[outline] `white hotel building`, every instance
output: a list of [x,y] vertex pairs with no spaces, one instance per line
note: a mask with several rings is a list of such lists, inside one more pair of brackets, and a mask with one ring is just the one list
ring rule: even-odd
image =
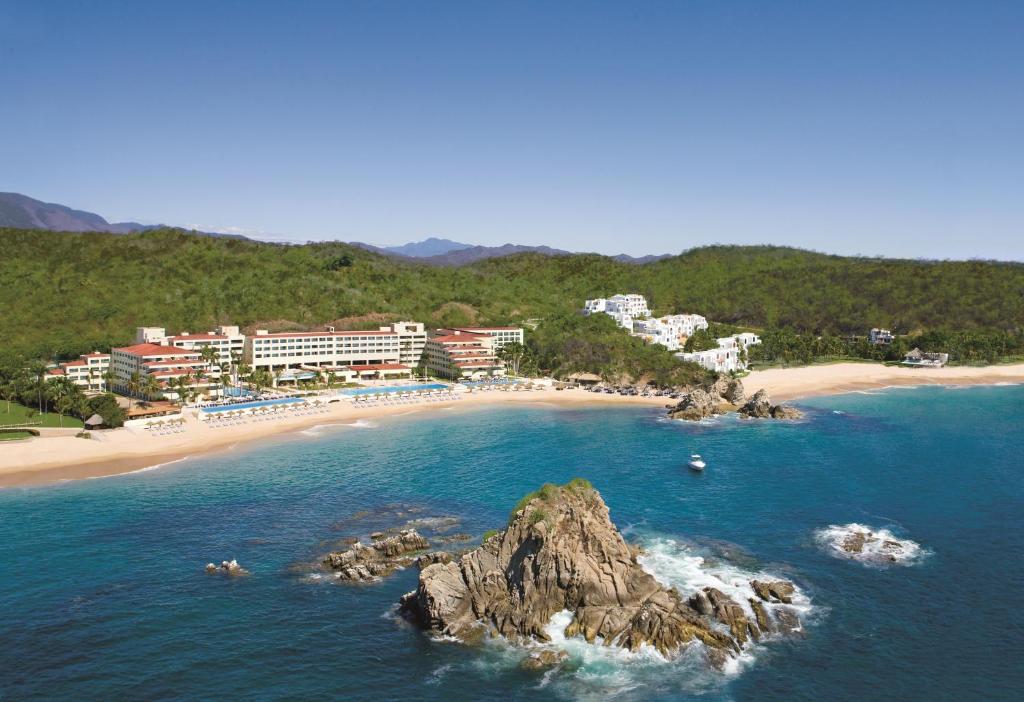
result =
[[641,320],[634,320],[633,325],[634,335],[643,338],[649,343],[661,344],[673,352],[681,349],[687,339],[697,331],[708,328],[708,322],[703,316],[695,314],[679,314]]
[[233,358],[240,358],[244,352],[245,336],[241,334],[238,326],[219,326],[214,331],[194,334],[184,331],[177,335],[169,336],[164,328],[156,327],[137,327],[136,344],[146,343],[178,347],[183,349],[199,351],[203,346],[211,346],[219,352],[219,364],[231,364]]
[[426,344],[423,361],[426,368],[434,375],[455,380],[476,380],[484,378],[505,376],[505,365],[496,355],[494,346],[496,338],[488,334],[472,333],[454,329],[452,334],[431,337]]
[[254,369],[265,369],[271,372],[286,370],[329,371],[344,375],[350,370],[354,377],[368,379],[374,377],[410,377],[414,366],[418,364],[427,340],[423,324],[402,322],[374,331],[336,331],[329,327],[326,331],[271,333],[261,329],[245,339],[244,361]]
[[59,377],[66,377],[74,384],[85,390],[99,391],[107,389],[104,377],[110,366],[111,355],[97,352],[80,355],[79,359],[62,363],[47,372],[47,380]]
[[127,393],[133,375],[137,374],[143,382],[148,375],[155,378],[161,390],[162,395],[171,399],[177,399],[177,395],[174,391],[167,392],[170,380],[186,376],[190,379],[189,386],[198,392],[210,396],[216,394],[216,389],[219,385],[220,369],[217,365],[212,366],[201,358],[200,352],[167,345],[141,343],[126,347],[118,347],[111,350],[110,365],[115,376],[114,385],[119,392]]
[[522,345],[524,341],[524,330],[518,327],[506,326],[499,327],[467,327],[438,329],[435,336],[451,335],[461,333],[490,336],[492,340],[492,346],[495,351],[510,343],[517,343]]

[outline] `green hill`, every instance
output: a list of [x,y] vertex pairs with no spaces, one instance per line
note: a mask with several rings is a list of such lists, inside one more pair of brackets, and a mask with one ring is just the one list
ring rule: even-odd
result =
[[587,298],[631,291],[648,295],[657,314],[691,310],[717,321],[757,327],[789,327],[802,332],[863,333],[872,326],[887,326],[903,332],[932,329],[1017,331],[1024,322],[1024,264],[977,261],[943,262],[839,257],[780,247],[707,247],[641,266],[594,255],[546,256],[527,254],[488,260],[457,268],[431,267],[394,259],[341,243],[287,245],[209,238],[167,228],[128,235],[0,229],[0,341],[8,351],[44,356],[66,356],[131,341],[136,325],[163,325],[172,330],[204,330],[222,322],[290,329],[334,322],[352,327],[372,325],[384,319],[410,318],[433,324],[500,323],[570,314]]

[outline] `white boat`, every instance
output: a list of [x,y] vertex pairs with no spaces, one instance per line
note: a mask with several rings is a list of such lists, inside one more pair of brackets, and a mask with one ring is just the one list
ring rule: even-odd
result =
[[702,471],[705,469],[706,465],[702,458],[699,454],[693,454],[688,464],[689,468],[695,471]]

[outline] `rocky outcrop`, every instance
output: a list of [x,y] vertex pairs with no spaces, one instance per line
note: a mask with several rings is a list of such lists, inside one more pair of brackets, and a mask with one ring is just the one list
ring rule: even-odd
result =
[[402,612],[427,629],[469,640],[485,633],[500,635],[513,642],[549,641],[547,630],[554,615],[567,610],[572,615],[563,635],[636,650],[647,643],[666,655],[693,641],[705,644],[713,661],[722,662],[750,640],[759,638],[763,627],[748,618],[743,607],[718,590],[708,587],[685,600],[676,590],[662,585],[638,565],[636,555],[611,522],[609,512],[599,493],[585,481],[577,480],[561,487],[547,485],[522,501],[513,514],[508,527],[456,561],[427,565],[420,573],[418,588],[401,599]]
[[416,566],[421,570],[426,567],[438,563],[446,564],[452,561],[452,556],[450,553],[442,551],[434,551],[422,555],[416,558],[415,561]]
[[714,397],[706,389],[696,388],[683,395],[678,404],[669,410],[669,417],[673,419],[698,420],[717,414],[717,404]]
[[520,666],[527,670],[542,670],[558,666],[568,659],[568,654],[564,651],[558,651],[546,649],[532,653],[521,661]]
[[779,602],[787,604],[791,604],[795,589],[792,583],[784,581],[776,581],[766,582],[755,580],[750,582],[753,589],[759,598],[766,602]]
[[348,550],[341,552],[332,552],[323,559],[323,564],[336,571],[339,579],[350,581],[370,581],[390,574],[400,567],[410,565],[413,561],[411,555],[429,548],[428,541],[414,529],[407,529],[391,536],[386,536],[382,533],[373,535],[373,542],[367,546],[358,541]]
[[764,389],[760,389],[740,408],[739,412],[743,417],[752,418],[797,419],[803,416],[801,412],[795,408],[784,405],[772,405],[768,394]]
[[711,384],[705,387],[692,388],[683,394],[677,404],[669,407],[669,417],[674,419],[691,420],[698,420],[729,411],[733,411],[737,405],[742,404],[745,398],[745,392],[742,381],[724,376],[720,376]]

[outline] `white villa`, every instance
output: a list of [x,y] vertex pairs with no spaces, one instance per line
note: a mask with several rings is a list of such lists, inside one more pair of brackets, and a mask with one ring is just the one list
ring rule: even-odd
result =
[[895,337],[890,329],[872,328],[869,333],[868,339],[869,343],[877,345],[884,345],[893,343]]
[[718,348],[702,351],[677,353],[676,357],[684,361],[696,363],[709,370],[724,373],[747,369],[747,365],[743,352],[750,346],[761,343],[760,338],[755,334],[747,332],[717,339]]
[[618,294],[606,299],[602,298],[586,300],[583,311],[584,316],[599,313],[603,313],[613,317],[620,326],[632,332],[634,319],[643,319],[651,316],[646,298],[638,294]]
[[633,321],[633,335],[643,338],[650,343],[657,343],[672,351],[676,351],[682,348],[688,338],[698,330],[707,329],[708,323],[704,316],[693,314],[679,314]]

